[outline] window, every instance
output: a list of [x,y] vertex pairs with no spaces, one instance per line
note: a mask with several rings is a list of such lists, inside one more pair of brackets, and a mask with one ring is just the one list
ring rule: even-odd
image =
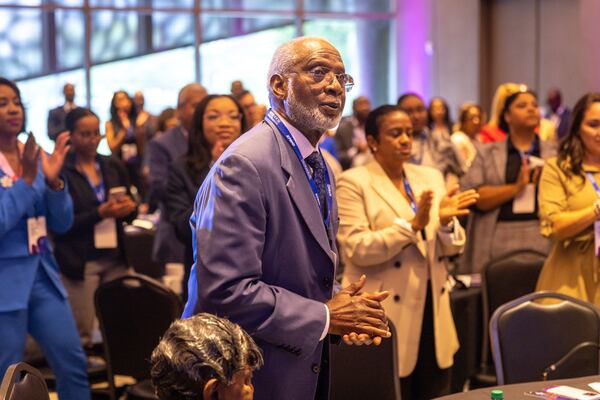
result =
[[[263,20],[262,23],[276,25],[277,27],[245,35],[212,41],[201,45],[200,51],[202,63],[201,77],[202,81],[212,93],[229,93],[232,80],[241,80],[246,88],[253,93],[258,103],[268,104],[266,85],[266,78],[271,57],[276,48],[280,45],[294,37],[294,27],[292,21],[276,20],[268,22]],[[244,22],[237,18],[226,21],[225,25],[230,27],[236,24],[244,26]]]
[[346,113],[350,112],[350,103],[357,95],[368,95],[375,104],[391,101],[393,81],[390,71],[395,70],[395,49],[393,45],[393,21],[396,17],[394,0],[89,0],[0,0],[0,75],[17,81],[29,106],[29,126],[46,149],[51,148],[52,143],[46,139],[46,118],[48,110],[62,103],[62,85],[69,80],[76,84],[78,104],[92,107],[105,122],[113,92],[120,89],[144,92],[148,109],[155,114],[168,106],[176,106],[177,91],[185,84],[199,80],[213,93],[228,93],[233,80],[241,80],[260,103],[267,103],[266,76],[269,62],[275,48],[284,42],[300,34],[324,36],[339,48],[349,73],[355,77],[356,85],[348,97]]

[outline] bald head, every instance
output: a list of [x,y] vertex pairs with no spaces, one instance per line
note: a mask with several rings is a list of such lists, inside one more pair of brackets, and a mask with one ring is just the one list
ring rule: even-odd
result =
[[557,112],[557,111],[560,107],[562,103],[562,96],[560,90],[556,88],[553,88],[548,91],[547,102],[553,112]]
[[339,123],[345,102],[346,84],[352,80],[345,72],[345,68],[340,54],[332,44],[324,39],[316,37],[301,37],[285,43],[276,50],[269,68],[269,97],[272,108],[299,129],[315,146],[324,132],[333,128]]
[[181,107],[185,102],[189,101],[190,97],[197,96],[205,97],[207,95],[207,91],[201,84],[197,83],[192,83],[185,85],[179,92],[178,97],[177,108]]
[[189,132],[191,129],[191,123],[196,106],[206,97],[207,93],[206,89],[201,85],[197,83],[192,83],[185,86],[180,90],[178,98],[177,111],[178,118],[182,126]]
[[65,98],[65,102],[70,103],[74,101],[75,93],[75,88],[73,84],[71,83],[66,83],[63,88],[63,93]]
[[272,106],[274,105],[273,102],[271,83],[273,76],[286,74],[301,60],[321,48],[329,49],[334,52],[341,58],[336,48],[328,41],[320,37],[308,36],[293,39],[285,43],[277,48],[273,56],[269,67],[267,80],[268,84],[269,98]]
[[371,110],[371,104],[368,98],[364,96],[358,96],[353,102],[353,112],[355,117],[363,124],[366,120],[367,116]]

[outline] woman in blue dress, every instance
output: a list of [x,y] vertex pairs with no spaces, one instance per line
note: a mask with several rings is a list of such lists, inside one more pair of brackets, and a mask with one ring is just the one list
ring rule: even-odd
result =
[[24,130],[25,112],[17,85],[4,78],[0,78],[0,377],[4,374],[9,365],[20,361],[23,355],[27,333],[31,334],[39,343],[57,379],[57,390],[60,400],[82,400],[91,399],[86,370],[86,360],[75,325],[64,287],[61,282],[58,267],[47,239],[47,232],[65,233],[73,223],[73,205],[60,173],[68,149],[69,133],[63,133],[57,137],[55,149],[51,155],[39,150],[31,132],[24,146],[17,139],[18,134]]

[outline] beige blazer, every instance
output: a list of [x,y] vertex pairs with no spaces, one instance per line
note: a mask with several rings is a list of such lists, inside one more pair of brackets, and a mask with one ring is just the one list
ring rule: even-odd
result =
[[383,303],[387,316],[395,324],[400,378],[412,374],[417,361],[428,279],[431,279],[436,357],[439,368],[447,368],[453,365],[453,355],[460,348],[451,311],[444,255],[458,254],[464,244],[466,234],[455,219],[454,232],[442,232],[439,225],[438,205],[445,192],[444,178],[438,170],[428,167],[404,163],[404,170],[416,199],[426,189],[434,190],[434,202],[429,223],[425,229],[428,240],[424,241],[420,233],[416,235],[409,226],[414,214],[409,204],[386,175],[378,162],[374,161],[365,166],[351,169],[343,173],[338,181],[337,196],[340,221],[338,239],[345,262],[343,286],[355,281],[363,274],[367,274],[366,291],[390,290],[390,295]]

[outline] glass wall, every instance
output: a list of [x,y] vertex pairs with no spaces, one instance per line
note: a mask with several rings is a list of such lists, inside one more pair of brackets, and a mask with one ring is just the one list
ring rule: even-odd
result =
[[359,95],[368,95],[375,105],[392,101],[396,94],[389,91],[393,86],[396,55],[392,39],[397,0],[280,0],[267,2],[263,0],[0,0],[0,75],[17,81],[28,109],[28,127],[45,149],[50,150],[54,144],[47,138],[46,121],[48,110],[62,104],[62,87],[67,81],[76,85],[76,104],[91,107],[104,122],[107,117],[112,94],[118,90],[143,91],[148,111],[157,114],[165,108],[175,106],[178,89],[189,82],[199,81],[214,93],[229,93],[231,81],[240,79],[260,103],[267,104],[266,77],[269,61],[277,46],[298,35],[318,35],[330,40],[340,50],[348,72],[354,76],[356,84],[348,99],[345,114],[350,112],[352,99]]

